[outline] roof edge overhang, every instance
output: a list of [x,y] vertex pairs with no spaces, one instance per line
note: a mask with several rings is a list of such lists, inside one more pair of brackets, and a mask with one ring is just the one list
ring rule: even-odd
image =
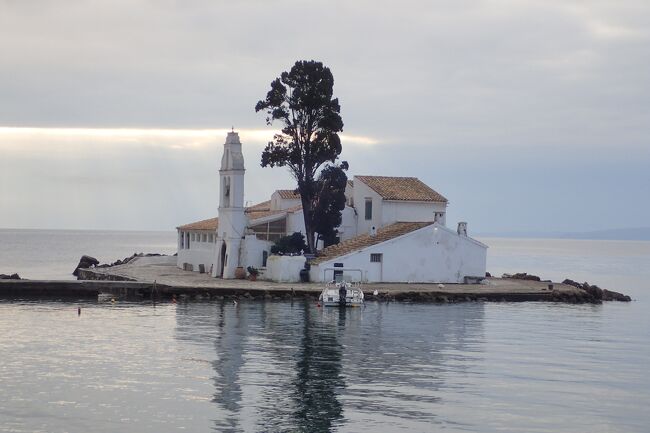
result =
[[433,203],[448,204],[448,200],[446,198],[444,201],[436,200],[422,200],[400,199],[390,199],[382,198],[383,201],[388,202],[394,202],[401,203],[405,202],[414,203],[419,203],[428,204]]
[[456,231],[452,230],[447,227],[442,225],[437,222],[432,222],[430,224],[414,230],[376,244],[369,245],[339,256],[328,258],[322,261],[314,263],[315,266],[320,266],[326,263],[346,258],[349,256],[360,253],[367,249],[398,240],[405,237],[426,229],[433,227],[441,229],[453,235],[464,238],[480,247],[489,248],[488,246],[468,236],[460,236]]
[[439,225],[441,224],[436,223],[436,227],[440,228],[453,235],[459,236],[468,240],[473,243],[477,245],[485,248],[489,248],[488,246],[477,240],[468,236],[461,236],[455,231],[445,226]]
[[269,222],[273,222],[281,219],[286,218],[286,217],[288,213],[285,209],[283,211],[276,214],[270,215],[255,219],[249,219],[248,225],[250,226]]
[[[326,259],[321,262],[314,263],[319,266],[324,263],[335,260],[347,257],[351,255],[356,254],[365,250],[371,248],[406,237],[421,230],[427,229],[437,223],[432,221],[431,223],[419,228],[400,235],[375,244],[368,245],[348,253]],[[315,258],[318,259],[318,257]]]

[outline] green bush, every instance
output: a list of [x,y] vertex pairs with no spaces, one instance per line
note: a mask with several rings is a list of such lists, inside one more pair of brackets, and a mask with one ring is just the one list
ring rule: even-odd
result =
[[307,250],[307,246],[303,234],[298,232],[295,232],[289,236],[285,236],[277,240],[271,248],[271,253],[280,255],[295,254],[299,254],[302,252]]

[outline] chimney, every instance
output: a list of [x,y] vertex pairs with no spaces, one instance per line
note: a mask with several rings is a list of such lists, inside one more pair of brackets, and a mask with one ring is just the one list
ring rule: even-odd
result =
[[369,233],[369,235],[373,237],[376,236],[377,232],[377,230],[375,226],[373,226],[375,225],[371,226]]
[[459,222],[458,224],[457,233],[461,236],[467,236],[467,222]]

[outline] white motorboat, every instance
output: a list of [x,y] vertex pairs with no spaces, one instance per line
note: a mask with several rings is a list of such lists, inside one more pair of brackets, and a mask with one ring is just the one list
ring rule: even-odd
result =
[[326,286],[321,293],[319,299],[322,305],[328,307],[358,307],[363,305],[364,299],[364,295],[359,283],[354,283],[343,281],[330,281]]

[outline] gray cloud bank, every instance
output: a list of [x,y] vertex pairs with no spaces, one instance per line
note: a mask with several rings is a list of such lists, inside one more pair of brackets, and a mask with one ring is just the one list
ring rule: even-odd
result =
[[[271,80],[298,59],[318,58],[333,69],[347,135],[377,139],[374,147],[351,142],[342,155],[351,162],[353,174],[416,175],[451,198],[451,216],[470,220],[470,226],[484,231],[541,229],[568,230],[644,225],[650,218],[649,177],[650,73],[650,4],[645,1],[509,1],[373,2],[209,1],[4,1],[0,3],[0,126],[59,128],[236,128],[247,130],[264,128],[263,117],[253,112],[254,103],[264,95]],[[0,227],[163,228],[216,213],[216,167],[223,136],[193,147],[191,137],[151,147],[151,137],[112,140],[94,137],[63,139],[44,134],[22,138],[0,133]],[[275,185],[288,187],[292,182],[284,170],[263,170],[257,166],[263,139],[249,139],[247,193],[251,200],[263,199]]]

